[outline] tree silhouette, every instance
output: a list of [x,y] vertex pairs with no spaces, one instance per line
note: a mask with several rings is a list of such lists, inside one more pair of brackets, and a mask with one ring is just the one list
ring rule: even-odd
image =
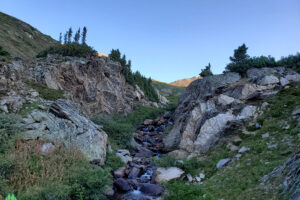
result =
[[70,26],[68,33],[68,42],[70,45],[72,38],[72,32],[73,34],[72,29]]
[[76,33],[74,37],[74,42],[78,44],[80,39],[80,28],[79,28]]
[[86,44],[86,38],[87,32],[87,28],[84,26],[82,34],[82,43],[83,45]]
[[59,40],[60,45],[62,42],[62,33],[60,31]]

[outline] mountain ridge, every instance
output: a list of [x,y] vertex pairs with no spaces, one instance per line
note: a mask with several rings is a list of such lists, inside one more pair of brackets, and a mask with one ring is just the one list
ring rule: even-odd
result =
[[24,59],[29,59],[36,56],[40,52],[45,49],[53,45],[58,44],[58,42],[49,36],[42,33],[27,23],[23,21],[11,16],[4,13],[0,12],[0,46],[2,46],[5,51],[9,52],[11,56],[16,57],[20,57]]

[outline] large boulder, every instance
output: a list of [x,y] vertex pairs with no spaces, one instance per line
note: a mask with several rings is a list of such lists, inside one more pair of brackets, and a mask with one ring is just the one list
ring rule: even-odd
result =
[[26,123],[28,131],[24,132],[24,137],[28,139],[44,138],[59,143],[63,143],[67,148],[74,144],[78,148],[82,151],[82,152],[88,159],[94,163],[102,165],[104,164],[106,157],[107,135],[101,128],[101,127],[95,124],[90,120],[82,115],[73,107],[71,103],[65,100],[58,100],[51,104],[48,112],[37,111],[33,111],[27,118],[27,120],[22,120]]
[[156,169],[153,176],[152,175],[153,181],[155,181],[157,183],[167,182],[174,179],[180,178],[184,173],[184,171],[176,167],[171,167],[167,168],[160,168]]
[[236,120],[236,117],[230,112],[226,112],[228,113],[223,113],[219,114],[216,116],[205,121],[205,122],[201,128],[196,140],[194,144],[195,151],[200,152],[207,152],[212,144],[213,144],[217,141],[220,136],[220,133],[225,129],[228,122]]

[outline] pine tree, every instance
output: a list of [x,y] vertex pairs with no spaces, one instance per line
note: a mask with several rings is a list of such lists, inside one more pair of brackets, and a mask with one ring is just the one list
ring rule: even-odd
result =
[[119,49],[112,49],[110,54],[109,55],[109,56],[111,60],[120,62],[121,57],[121,53],[120,53]]
[[245,44],[242,44],[242,45],[238,47],[238,48],[234,50],[234,56],[229,58],[231,59],[230,60],[235,63],[238,63],[243,62],[243,61],[248,59],[249,57],[248,53],[247,55],[248,46],[247,48]]
[[60,45],[62,42],[62,33],[60,31],[59,40]]
[[86,43],[86,42],[87,28],[84,26],[82,34],[82,45],[85,45]]
[[80,39],[80,28],[79,28],[74,37],[74,42],[78,44]]
[[211,72],[211,65],[209,62],[207,66],[204,67],[206,68],[202,69],[200,74],[199,75],[203,77],[210,76],[214,74]]
[[67,44],[68,40],[68,30],[64,35],[64,44]]
[[72,29],[70,26],[68,33],[68,42],[70,45],[72,38],[72,32],[73,34]]

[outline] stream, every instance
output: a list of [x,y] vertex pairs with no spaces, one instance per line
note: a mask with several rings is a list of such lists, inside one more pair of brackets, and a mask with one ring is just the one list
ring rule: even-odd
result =
[[163,192],[163,188],[158,184],[154,181],[152,177],[154,172],[157,167],[155,165],[151,160],[154,157],[159,157],[163,156],[165,152],[163,150],[164,146],[163,144],[164,132],[167,126],[173,123],[169,115],[166,114],[153,120],[148,119],[144,121],[144,123],[138,127],[136,132],[134,135],[134,139],[139,147],[137,151],[131,152],[130,158],[128,150],[120,150],[116,152],[121,154],[130,160],[125,168],[120,169],[114,172],[114,179],[115,193],[112,199],[117,200],[160,200]]

